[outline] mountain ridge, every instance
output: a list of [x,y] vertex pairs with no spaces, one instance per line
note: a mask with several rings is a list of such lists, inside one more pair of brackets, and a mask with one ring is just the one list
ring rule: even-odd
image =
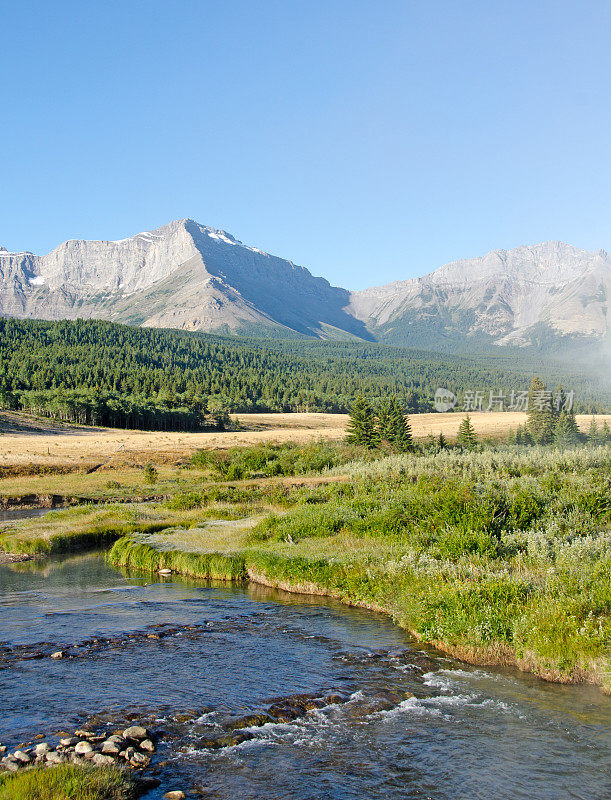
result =
[[608,299],[611,288],[611,260],[605,250],[589,252],[559,241],[494,250],[478,258],[452,261],[422,276],[355,291],[333,286],[325,279],[313,276],[306,268],[243,243],[227,231],[202,225],[189,217],[121,240],[67,240],[43,257],[26,251],[17,254],[0,247],[0,315],[27,318],[100,318],[144,326],[283,337],[352,338],[467,352],[474,348],[539,347],[572,342],[608,350],[609,332]]

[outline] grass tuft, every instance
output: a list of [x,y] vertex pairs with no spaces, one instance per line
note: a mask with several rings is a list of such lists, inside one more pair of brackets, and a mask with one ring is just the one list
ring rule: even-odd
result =
[[65,764],[50,768],[38,767],[21,772],[0,774],[0,800],[132,800],[138,795],[136,779],[125,770],[114,767],[87,767]]

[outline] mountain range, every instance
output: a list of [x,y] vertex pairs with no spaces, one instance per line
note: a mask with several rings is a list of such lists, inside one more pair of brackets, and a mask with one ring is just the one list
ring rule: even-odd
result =
[[451,262],[424,276],[355,292],[336,287],[292,262],[245,245],[226,232],[186,219],[118,241],[68,240],[45,256],[0,250],[0,316],[50,319],[73,318],[100,318],[136,325],[255,336],[363,339],[437,350],[460,352],[515,348],[608,350],[609,334],[608,300],[611,288],[611,259],[605,251],[588,252],[558,241],[508,250],[495,250],[480,258]]

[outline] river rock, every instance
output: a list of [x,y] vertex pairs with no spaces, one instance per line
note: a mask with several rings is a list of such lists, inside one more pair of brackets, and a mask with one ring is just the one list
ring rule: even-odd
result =
[[84,729],[80,729],[75,731],[75,736],[82,740],[88,740],[90,741],[96,738],[95,735],[92,731]]
[[164,794],[164,800],[185,800],[186,796],[185,792],[181,791],[177,791],[173,790]]
[[290,704],[286,703],[279,703],[271,706],[268,710],[269,714],[274,718],[276,722],[283,723],[291,722],[305,715],[306,711],[305,707],[301,705]]
[[63,747],[72,747],[78,743],[78,738],[74,737],[66,737],[60,739],[59,742]]
[[254,734],[244,731],[243,732],[230,734],[224,734],[215,738],[203,738],[199,740],[198,745],[201,749],[219,749],[227,747],[231,747],[254,738]]
[[75,746],[75,753],[78,755],[85,755],[92,752],[93,748],[90,742],[84,740],[78,742]]
[[7,746],[3,745],[0,745],[0,755],[4,755],[5,754],[7,750]]
[[92,760],[95,765],[98,766],[114,765],[115,761],[110,755],[106,755],[101,753],[94,753]]
[[139,745],[140,749],[146,752],[155,752],[155,745],[151,739],[146,739],[141,741]]
[[127,728],[123,731],[123,737],[126,739],[132,739],[138,741],[144,740],[150,738],[150,733],[148,729],[142,726],[135,725]]
[[23,750],[17,750],[13,753],[13,757],[19,761],[23,764],[30,764],[32,760],[31,756]]
[[51,751],[46,753],[46,759],[47,763],[53,765],[65,763],[67,762],[67,758],[63,753],[59,753],[55,751]]
[[7,770],[13,772],[19,770],[23,766],[24,766],[22,762],[12,756],[5,756],[0,763]]
[[148,756],[142,753],[135,751],[132,755],[129,760],[130,764],[137,767],[144,767],[149,765],[152,760]]
[[53,659],[60,659],[64,658],[64,652],[62,651],[54,651],[56,652],[52,653],[50,657]]
[[35,753],[38,755],[44,755],[49,752],[51,748],[49,744],[45,742],[41,742],[35,746]]
[[236,730],[253,727],[260,727],[275,720],[268,714],[260,713],[262,714],[254,714],[239,718],[230,722],[226,727],[230,730]]
[[172,570],[167,568],[163,568],[163,569],[158,570],[158,574],[161,575],[170,575],[172,574]]
[[119,743],[109,740],[104,741],[101,749],[103,754],[110,755],[110,756],[114,755],[118,756],[123,748],[124,744],[124,740],[121,738]]

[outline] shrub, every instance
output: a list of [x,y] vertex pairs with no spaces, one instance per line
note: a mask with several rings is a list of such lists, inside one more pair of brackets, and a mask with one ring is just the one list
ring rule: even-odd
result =
[[156,483],[158,479],[158,472],[156,468],[149,462],[145,467],[144,472],[144,479],[146,484],[152,485]]

